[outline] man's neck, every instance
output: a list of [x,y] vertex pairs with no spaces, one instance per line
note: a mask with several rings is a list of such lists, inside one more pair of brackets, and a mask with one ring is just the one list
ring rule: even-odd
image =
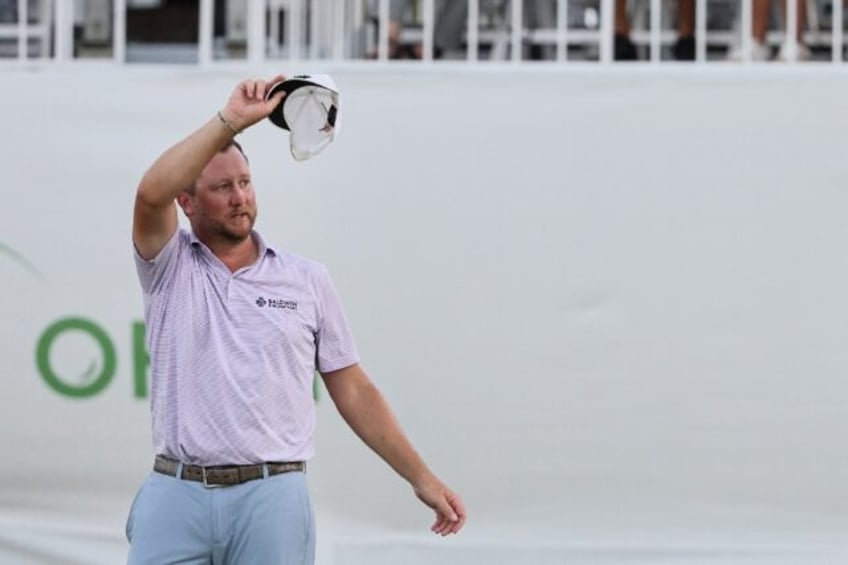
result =
[[226,265],[232,273],[253,263],[257,258],[259,246],[253,237],[249,236],[245,240],[235,243],[228,241],[212,241],[204,242],[214,255]]

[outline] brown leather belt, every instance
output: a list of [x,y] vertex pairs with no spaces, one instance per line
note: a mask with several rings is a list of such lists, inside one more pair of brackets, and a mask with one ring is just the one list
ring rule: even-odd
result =
[[[290,472],[305,472],[305,462],[269,462],[264,464],[242,465],[212,466],[207,467],[183,464],[182,468],[181,479],[200,482],[209,487],[228,486],[240,484],[265,477],[264,471],[267,467],[267,476],[272,476]],[[171,476],[176,476],[180,463],[157,454],[153,470],[159,473]]]

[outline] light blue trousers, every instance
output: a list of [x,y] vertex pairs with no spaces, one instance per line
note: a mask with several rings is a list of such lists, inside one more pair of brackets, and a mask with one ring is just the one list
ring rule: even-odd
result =
[[315,525],[304,472],[290,472],[233,486],[209,488],[198,482],[184,480],[153,472],[138,491],[129,513],[125,532],[131,545],[127,565],[313,565],[315,549]]

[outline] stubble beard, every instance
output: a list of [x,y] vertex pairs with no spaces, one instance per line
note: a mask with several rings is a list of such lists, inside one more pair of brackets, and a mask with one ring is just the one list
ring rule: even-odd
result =
[[224,222],[214,222],[211,227],[213,233],[221,240],[233,244],[237,244],[242,242],[249,238],[255,224],[257,212],[246,212],[248,219],[248,227],[244,230],[240,229],[236,230],[229,226]]

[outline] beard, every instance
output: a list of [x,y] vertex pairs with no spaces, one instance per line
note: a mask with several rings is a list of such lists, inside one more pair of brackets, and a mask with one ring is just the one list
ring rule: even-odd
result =
[[240,243],[249,238],[255,224],[257,212],[245,211],[233,216],[229,216],[225,221],[211,220],[209,223],[209,228],[208,233],[218,239],[233,244]]

